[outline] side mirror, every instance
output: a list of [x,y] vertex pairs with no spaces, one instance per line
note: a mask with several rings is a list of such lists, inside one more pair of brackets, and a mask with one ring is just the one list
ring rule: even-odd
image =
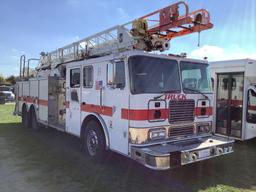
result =
[[114,83],[115,79],[114,70],[114,65],[116,64],[112,63],[109,63],[107,66],[107,83],[110,87],[115,88],[114,84],[115,82]]

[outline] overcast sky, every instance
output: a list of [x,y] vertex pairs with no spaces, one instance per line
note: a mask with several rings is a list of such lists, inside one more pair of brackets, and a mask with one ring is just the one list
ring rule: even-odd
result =
[[[38,58],[41,51],[50,51],[115,25],[122,24],[160,8],[161,8],[177,1],[170,0],[43,0],[0,0],[0,73],[6,76],[19,73],[19,55],[26,54],[27,58],[34,57]],[[256,0],[187,0],[191,11],[197,9],[204,8],[210,11],[214,28],[201,34],[201,46],[197,48],[197,34],[179,38],[171,41],[171,46],[170,53],[175,53],[187,52],[190,57],[201,58],[208,56],[209,60],[217,60],[243,58],[256,58]]]

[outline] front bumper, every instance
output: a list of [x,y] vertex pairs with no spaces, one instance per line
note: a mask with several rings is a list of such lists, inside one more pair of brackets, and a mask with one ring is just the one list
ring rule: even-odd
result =
[[208,136],[206,137],[196,138],[180,141],[172,142],[150,146],[143,147],[133,146],[131,148],[131,155],[133,159],[146,166],[152,169],[159,170],[164,170],[204,160],[223,155],[228,154],[233,152],[233,146],[234,140],[218,136]]

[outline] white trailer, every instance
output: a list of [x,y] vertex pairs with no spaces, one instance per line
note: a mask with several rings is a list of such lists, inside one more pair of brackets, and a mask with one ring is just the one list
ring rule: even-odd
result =
[[[107,150],[111,150],[133,159],[150,168],[160,170],[204,160],[233,152],[233,139],[216,136],[212,135],[212,101],[213,101],[207,61],[189,59],[185,57],[152,53],[151,51],[164,50],[168,49],[168,43],[171,38],[211,28],[209,13],[205,10],[198,10],[189,15],[187,5],[183,2],[179,2],[129,23],[125,25],[115,27],[49,53],[42,53],[39,65],[31,78],[28,70],[25,78],[25,56],[21,57],[21,81],[17,83],[17,102],[16,113],[22,116],[22,122],[24,126],[38,129],[39,123],[74,135],[82,139],[84,151],[93,159],[103,159]],[[150,17],[157,14],[160,19],[159,23],[150,25]],[[179,17],[178,8],[181,4],[185,6],[186,14]]]
[[235,60],[212,62],[210,64],[212,76],[214,84],[214,91],[215,95],[214,100],[214,129],[216,134],[220,135],[234,138],[238,140],[246,140],[251,139],[256,137],[256,61],[249,59],[243,59],[241,60]]

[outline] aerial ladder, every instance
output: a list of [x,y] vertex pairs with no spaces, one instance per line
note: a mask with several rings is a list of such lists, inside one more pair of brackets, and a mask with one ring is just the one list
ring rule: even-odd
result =
[[[37,72],[44,70],[54,69],[60,65],[73,61],[87,59],[97,57],[129,50],[140,50],[149,52],[154,51],[164,51],[169,49],[169,41],[175,38],[197,32],[199,33],[202,31],[212,28],[214,26],[210,21],[210,15],[208,11],[204,9],[197,10],[189,13],[189,7],[185,2],[181,1],[179,2],[158,10],[122,25],[118,25],[93,35],[81,40],[60,48],[49,53],[41,52],[41,55],[38,67],[36,69]],[[23,71],[20,75],[24,77],[24,58],[21,58],[20,67]],[[184,14],[180,14],[181,11],[185,12]]]

